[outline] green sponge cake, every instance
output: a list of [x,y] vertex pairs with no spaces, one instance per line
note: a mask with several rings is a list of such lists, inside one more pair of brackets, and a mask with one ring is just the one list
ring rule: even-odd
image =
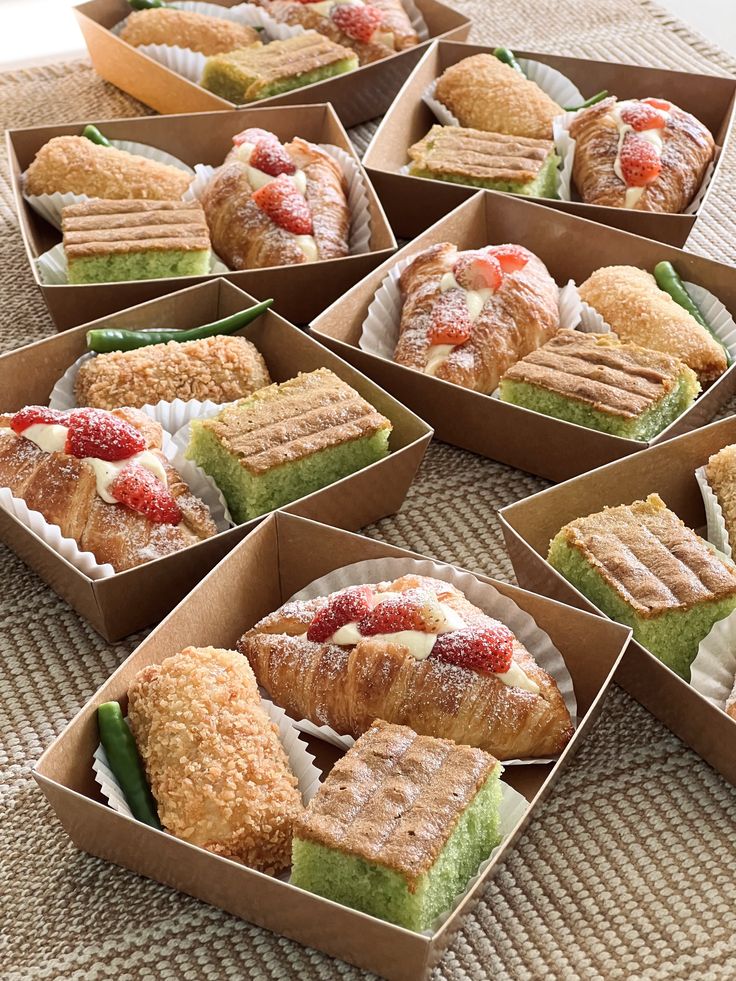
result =
[[336,764],[294,828],[291,884],[414,931],[428,930],[437,916],[451,907],[454,900],[501,839],[499,810],[502,794],[500,762],[482,750],[415,733],[412,729],[378,720]]
[[282,383],[269,386],[224,409],[211,419],[193,421],[187,456],[213,477],[223,494],[234,520],[243,522],[294,501],[387,456],[391,423],[349,386],[327,369],[322,368]]
[[686,680],[700,643],[715,624],[736,609],[736,571],[716,550],[688,528],[664,503],[658,495],[652,494],[644,501],[605,509],[601,512],[577,519],[564,526],[551,542],[548,557],[549,563],[599,609],[612,618],[631,627],[636,640]]
[[409,148],[409,175],[534,197],[557,198],[558,171],[559,158],[555,155],[553,141],[514,136],[455,126],[434,125],[424,138]]
[[69,284],[83,284],[204,275],[210,272],[210,238],[202,206],[197,202],[150,200],[115,200],[93,199],[65,207],[62,212],[63,246],[67,262]]
[[596,334],[563,329],[548,342],[519,361],[506,372],[500,383],[500,399],[560,419],[617,436],[645,441],[657,435],[693,403],[700,389],[695,373],[676,357],[632,344],[622,344],[614,333]]

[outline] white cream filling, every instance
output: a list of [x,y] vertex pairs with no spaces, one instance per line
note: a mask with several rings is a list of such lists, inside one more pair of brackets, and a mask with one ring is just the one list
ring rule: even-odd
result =
[[340,5],[347,5],[364,6],[363,0],[320,0],[320,2],[310,3],[307,5],[307,9],[314,11],[324,17],[330,16],[333,8]]
[[[471,323],[474,323],[481,312],[485,303],[493,291],[489,288],[477,290],[467,290],[460,286],[455,277],[453,271],[444,273],[440,281],[440,292],[443,293],[453,289],[459,290],[464,293]],[[425,374],[434,375],[439,367],[444,363],[457,345],[445,344],[430,345],[424,372]]]
[[[621,152],[626,135],[630,132],[635,132],[637,136],[645,140],[654,146],[658,156],[661,157],[663,145],[661,129],[657,128],[639,131],[635,131],[631,125],[624,122],[620,114],[625,108],[634,104],[636,100],[629,100],[617,104],[610,113],[616,124],[619,134],[616,156],[613,169],[616,175],[626,186],[624,206],[628,208],[633,208],[642,196],[646,186],[629,186],[626,181],[621,166]],[[651,107],[666,120],[669,114],[667,110],[661,110],[655,107]]]

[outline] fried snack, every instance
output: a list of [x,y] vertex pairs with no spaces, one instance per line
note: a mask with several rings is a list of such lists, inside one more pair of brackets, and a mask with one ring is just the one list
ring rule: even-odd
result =
[[225,19],[166,7],[131,12],[119,37],[133,46],[152,45],[174,46],[195,51],[208,56],[230,51],[260,41],[259,33],[252,27],[241,25]]
[[60,136],[51,138],[38,152],[25,173],[24,192],[30,195],[37,195],[69,192],[94,198],[172,200],[180,199],[190,184],[192,176],[182,169],[115,148],[98,145],[86,138],[77,136]]
[[230,650],[189,647],[157,664],[148,666],[138,673],[129,690],[128,719],[149,780],[162,825],[172,834],[184,840],[268,874],[279,874],[290,865],[292,830],[304,807],[276,727],[262,706],[254,676],[244,658]]
[[729,543],[732,553],[736,554],[736,445],[729,445],[710,457],[705,468],[705,475],[708,483],[716,497],[721,508]]
[[547,140],[552,139],[552,119],[564,111],[540,87],[491,54],[481,53],[464,59],[446,69],[437,81],[434,97],[451,111],[461,126],[489,132]]
[[596,309],[621,340],[674,355],[695,371],[702,385],[713,381],[727,369],[726,353],[720,343],[668,294],[659,288],[654,277],[647,271],[631,266],[607,266],[597,270],[579,287],[580,299]]

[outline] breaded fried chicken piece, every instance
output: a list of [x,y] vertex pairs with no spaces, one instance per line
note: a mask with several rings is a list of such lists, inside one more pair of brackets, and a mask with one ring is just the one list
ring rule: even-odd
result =
[[244,657],[230,650],[190,647],[156,665],[149,665],[138,674],[130,687],[128,717],[157,805],[162,826],[179,838],[269,874],[278,874],[290,866],[293,824],[303,811],[301,796],[276,727],[263,709],[253,673]]
[[157,44],[187,48],[208,56],[226,52],[258,42],[259,34],[255,29],[221,18],[168,8],[157,8],[138,11],[130,14],[120,35],[121,39],[134,46]]
[[61,136],[53,138],[41,147],[25,173],[24,192],[31,195],[62,193],[84,194],[90,197],[116,200],[133,199],[179,200],[191,182],[192,176],[182,169],[112,147],[100,146],[83,137],[75,136]]
[[224,403],[248,396],[257,390],[272,383],[263,357],[254,345],[243,337],[218,335],[210,338],[181,343],[176,341],[139,348],[131,351],[100,354],[83,363],[80,367],[75,384],[77,405],[109,409],[123,405],[138,407],[163,401],[198,399]]

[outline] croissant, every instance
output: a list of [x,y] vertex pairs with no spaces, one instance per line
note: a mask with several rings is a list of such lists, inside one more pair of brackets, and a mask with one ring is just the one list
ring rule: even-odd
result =
[[655,99],[617,101],[613,96],[577,113],[570,126],[570,136],[576,141],[573,168],[573,180],[583,201],[590,204],[666,213],[678,213],[687,207],[702,183],[707,166],[714,157],[715,145],[711,133],[695,117],[666,101]]
[[11,415],[0,416],[0,486],[9,488],[13,496],[23,499],[29,509],[40,512],[46,521],[59,527],[63,536],[74,539],[81,550],[92,552],[99,564],[109,563],[119,572],[182,549],[215,534],[217,529],[204,502],[193,495],[180,476],[160,452],[162,430],[160,425],[138,410],[125,408],[111,412],[144,435],[147,448],[158,457],[166,477],[168,493],[174,498],[181,513],[181,519],[177,524],[155,521],[120,503],[107,503],[98,493],[95,472],[90,464],[74,455],[59,451],[47,452],[23,435],[17,435],[10,427]]
[[[445,242],[433,245],[419,253],[401,275],[399,284],[403,303],[399,338],[394,356],[396,362],[461,386],[488,394],[497,388],[500,378],[511,365],[548,341],[559,330],[559,290],[541,260],[531,253],[517,246],[500,246],[494,248],[503,265],[507,262],[504,253],[521,256],[514,271],[502,272],[500,283],[494,290],[482,279],[487,254],[494,259],[494,249],[461,252],[453,244]],[[458,314],[452,304],[453,300],[466,305],[470,315],[477,314],[468,328],[469,339],[454,344],[446,343],[434,331],[445,300],[449,302],[448,315],[457,322]],[[479,269],[481,278],[474,282],[474,266]],[[465,290],[463,284],[485,288]],[[495,260],[490,266],[491,273],[496,267]],[[468,316],[463,305],[461,315]]]
[[[248,659],[260,685],[294,719],[304,718],[356,738],[368,729],[375,718],[409,726],[417,732],[479,747],[501,759],[557,754],[572,735],[572,722],[557,685],[509,630],[471,604],[457,588],[433,578],[408,575],[394,581],[349,589],[327,597],[290,603],[266,617],[240,638],[237,647]],[[473,664],[471,647],[479,630],[504,635],[509,643],[506,670],[498,674],[482,673],[462,663]],[[345,623],[345,610],[352,604],[366,603],[372,617],[388,615],[393,627],[382,635],[360,636],[356,623]],[[327,641],[308,640],[307,632],[327,626]],[[434,656],[441,643],[449,661]],[[423,628],[403,630],[407,622],[419,622]]]

